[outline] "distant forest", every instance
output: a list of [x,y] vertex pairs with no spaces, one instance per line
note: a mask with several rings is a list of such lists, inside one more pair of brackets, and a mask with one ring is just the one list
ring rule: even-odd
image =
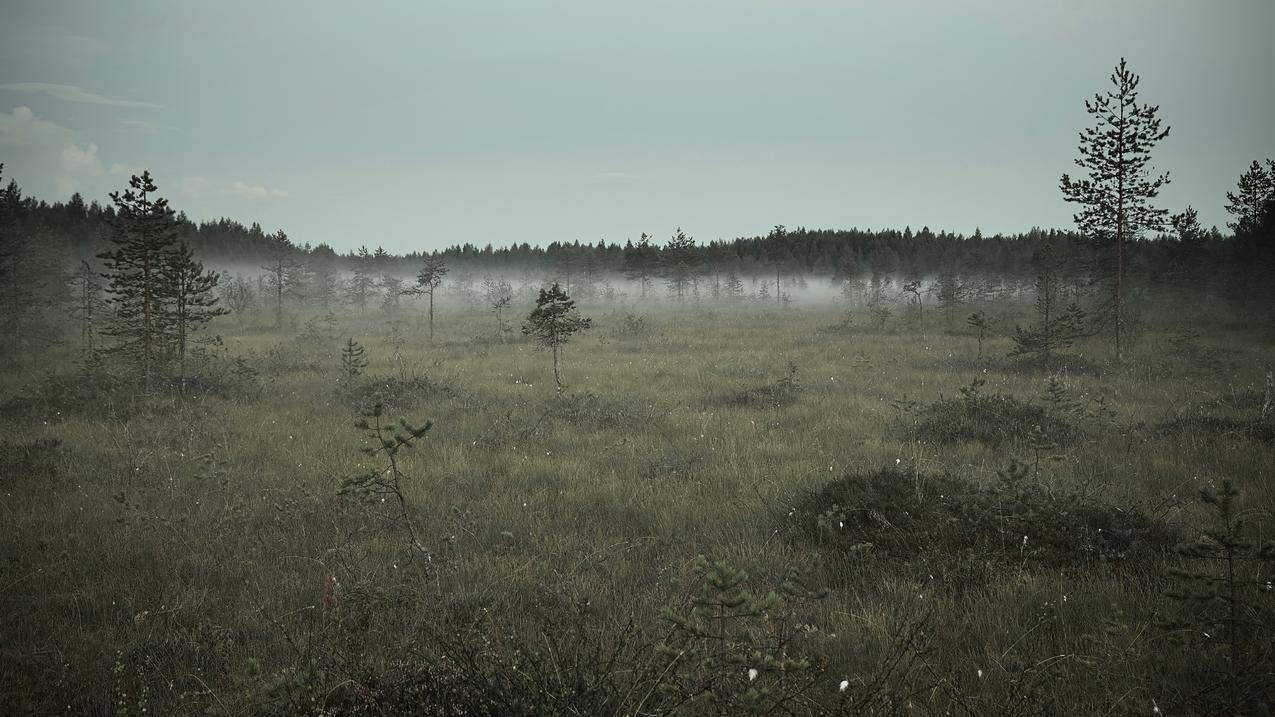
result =
[[[932,230],[928,227],[880,230],[776,228],[763,235],[691,244],[681,249],[685,257],[700,266],[726,265],[746,275],[766,275],[778,263],[786,273],[839,276],[881,273],[922,277],[948,272],[1010,276],[1032,274],[1032,257],[1048,244],[1064,255],[1077,253],[1081,237],[1073,231],[1034,228],[1019,234],[963,234]],[[455,270],[498,272],[531,270],[549,274],[574,264],[583,271],[622,272],[635,254],[646,253],[653,263],[671,249],[654,235],[645,244],[642,239],[554,242],[542,247],[519,242],[501,246],[460,243],[439,251],[393,255],[377,246],[341,253],[325,244],[294,243],[297,256],[334,261],[340,269],[352,270],[360,257],[373,259],[379,268],[413,272],[424,255],[441,257]],[[75,194],[68,200],[51,203],[23,195],[18,184],[11,180],[5,194],[8,228],[64,255],[69,263],[92,257],[109,246],[115,209]],[[1226,267],[1244,259],[1246,253],[1234,234],[1196,227],[1186,233],[1175,231],[1133,241],[1128,250],[1132,276],[1178,275],[1186,268],[1202,276],[1229,273]],[[230,218],[195,223],[179,211],[176,217],[178,238],[187,242],[201,260],[213,265],[269,262],[274,250],[272,238],[258,223],[247,225]]]

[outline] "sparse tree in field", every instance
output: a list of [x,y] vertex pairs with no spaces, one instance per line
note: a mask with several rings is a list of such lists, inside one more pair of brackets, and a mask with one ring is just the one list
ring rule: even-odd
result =
[[985,311],[979,311],[972,314],[967,318],[966,323],[975,330],[978,344],[978,349],[977,360],[982,361],[983,345],[986,335],[990,328]]
[[541,289],[534,308],[521,329],[524,334],[532,337],[552,351],[555,383],[559,394],[563,389],[559,367],[559,354],[561,346],[567,343],[574,334],[590,328],[591,318],[579,316],[574,302],[562,289],[559,284],[555,283],[548,289]]
[[448,272],[448,268],[441,256],[426,256],[422,267],[418,273],[416,286],[406,291],[406,293],[418,295],[423,294],[428,295],[429,299],[428,318],[429,336],[432,341],[434,334],[434,302],[435,292],[442,283],[444,277]]
[[363,370],[367,368],[368,362],[365,349],[350,336],[341,353],[341,369],[351,380],[361,374]]
[[679,303],[684,303],[688,292],[692,285],[696,268],[696,247],[694,239],[686,235],[679,226],[664,248],[662,255],[662,261],[666,283],[669,291]]
[[1236,217],[1235,221],[1228,224],[1239,234],[1250,232],[1269,202],[1275,199],[1275,160],[1267,159],[1265,168],[1255,159],[1247,171],[1240,177],[1236,192],[1227,192],[1227,211]]
[[640,298],[644,301],[647,297],[647,293],[658,270],[659,258],[659,249],[652,244],[648,235],[643,232],[637,245],[631,244],[625,248],[623,256],[623,269],[626,279],[639,282],[640,292]]
[[173,213],[166,199],[154,197],[157,188],[148,171],[130,178],[129,189],[110,194],[116,210],[112,240],[116,249],[101,254],[108,283],[107,291],[113,297],[114,323],[104,332],[118,341],[112,350],[127,356],[137,364],[144,387],[151,387],[166,342],[165,331],[166,270],[177,247],[176,230]]
[[255,304],[256,293],[252,283],[242,276],[236,276],[224,286],[221,293],[223,302],[230,311],[234,313],[241,326],[246,314]]
[[886,302],[886,290],[887,280],[881,272],[873,272],[867,286],[865,300],[865,305],[878,329],[883,329],[891,316],[891,311]]
[[506,332],[503,320],[503,313],[512,303],[512,287],[508,282],[502,279],[489,279],[484,280],[484,291],[486,304],[495,317],[497,330],[496,335],[503,337]]
[[262,268],[267,272],[266,281],[275,299],[275,328],[282,328],[285,296],[297,297],[303,295],[304,282],[303,265],[296,257],[297,249],[283,230],[279,230],[268,236],[267,252],[268,262]]
[[737,302],[743,298],[744,290],[743,284],[736,270],[733,267],[728,270],[723,286],[723,294],[728,301]]
[[372,274],[371,267],[372,258],[365,246],[360,248],[358,254],[355,259],[353,273],[347,287],[346,297],[353,304],[358,307],[360,314],[365,313],[368,301],[374,292],[376,282]]
[[191,335],[217,316],[228,313],[227,309],[217,306],[218,300],[215,290],[220,278],[217,272],[205,270],[200,262],[196,261],[190,248],[185,242],[178,242],[163,268],[165,302],[163,319],[177,355],[179,391],[185,393],[187,348]]
[[1082,205],[1073,217],[1078,229],[1094,246],[1110,248],[1111,260],[1099,262],[1098,268],[1110,286],[1110,313],[1114,326],[1114,337],[1117,360],[1123,360],[1126,327],[1124,288],[1127,259],[1126,247],[1144,232],[1162,229],[1167,212],[1152,206],[1151,202],[1169,180],[1168,174],[1153,175],[1149,167],[1152,148],[1168,135],[1169,129],[1161,126],[1158,106],[1137,104],[1139,77],[1128,69],[1123,57],[1110,78],[1115,89],[1095,95],[1093,101],[1086,101],[1086,110],[1095,120],[1095,125],[1080,132],[1079,156],[1075,161],[1089,176],[1077,180],[1062,174],[1060,187],[1066,201]]
[[781,288],[781,279],[783,271],[789,263],[789,249],[787,245],[787,232],[784,225],[775,225],[767,237],[769,246],[768,258],[775,272],[775,289],[776,301],[782,303],[784,295]]
[[403,281],[397,277],[386,274],[381,277],[379,287],[382,292],[382,310],[391,315],[397,314],[401,302],[401,298],[405,291],[403,288]]
[[1075,302],[1061,308],[1060,275],[1061,263],[1051,245],[1045,245],[1032,260],[1037,270],[1035,311],[1038,319],[1036,324],[1025,329],[1016,325],[1013,337],[1014,347],[1010,353],[1010,357],[1033,356],[1048,365],[1059,351],[1067,348],[1081,335],[1085,314]]
[[918,322],[918,332],[923,333],[924,329],[923,318],[923,305],[921,293],[921,282],[916,280],[905,282],[902,288],[902,293],[911,294],[913,298],[912,305],[916,311]]
[[362,430],[369,444],[359,450],[370,459],[383,458],[385,467],[371,467],[365,472],[347,476],[342,479],[339,494],[359,500],[371,506],[380,506],[389,497],[398,508],[397,515],[389,521],[390,528],[402,522],[410,537],[410,547],[417,553],[428,555],[418,536],[408,511],[402,482],[407,478],[398,457],[399,452],[411,447],[428,433],[433,424],[427,420],[422,426],[413,425],[404,418],[399,418],[397,423],[384,421],[384,405],[379,403],[361,412],[361,417],[353,425]]
[[953,314],[964,303],[965,293],[959,279],[955,273],[945,272],[938,276],[935,288],[935,296],[940,307],[943,312],[945,321],[950,325]]

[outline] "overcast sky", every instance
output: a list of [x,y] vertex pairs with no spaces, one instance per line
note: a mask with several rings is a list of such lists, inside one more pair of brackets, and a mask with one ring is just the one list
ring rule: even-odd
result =
[[1071,208],[1059,198],[1058,177],[1071,170],[1078,130],[1088,123],[1083,100],[1108,86],[1109,72],[1122,54],[1142,77],[1142,99],[1159,105],[1172,131],[1157,153],[1156,166],[1173,174],[1160,205],[1175,211],[1192,203],[1206,224],[1225,225],[1224,195],[1253,158],[1275,156],[1274,1],[873,2],[776,0],[610,2],[606,0],[409,2],[77,2],[0,0],[0,160],[29,194],[56,200],[76,191],[100,201],[142,167],[151,169],[165,196],[196,220],[226,215],[344,251],[362,244],[400,252],[470,242],[622,241],[645,231],[663,239],[679,224],[700,241],[764,233],[770,225],[1004,231],[1070,226]]

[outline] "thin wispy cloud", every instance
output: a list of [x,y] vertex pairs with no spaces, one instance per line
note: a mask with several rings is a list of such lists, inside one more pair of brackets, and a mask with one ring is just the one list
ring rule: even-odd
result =
[[272,188],[261,185],[251,185],[241,181],[236,181],[231,184],[229,190],[232,195],[242,199],[253,199],[255,200],[285,198],[289,195],[287,191],[275,188]]
[[77,86],[50,83],[25,82],[19,83],[0,84],[0,91],[6,91],[30,94],[41,94],[68,102],[119,107],[142,108],[159,108],[157,104],[149,102],[129,100],[104,96]]

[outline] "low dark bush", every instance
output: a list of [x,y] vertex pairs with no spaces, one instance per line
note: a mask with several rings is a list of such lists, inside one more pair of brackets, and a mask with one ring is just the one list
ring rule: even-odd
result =
[[988,445],[997,446],[1030,438],[1035,427],[1054,444],[1061,445],[1073,441],[1077,434],[1075,427],[1063,417],[1050,412],[1043,407],[1006,394],[989,394],[981,392],[982,381],[976,381],[969,387],[961,389],[961,397],[943,397],[932,403],[910,407],[910,421],[905,422],[907,432],[916,439],[937,443],[979,442]]
[[1025,563],[1051,568],[1064,568],[1102,562],[1130,561],[1168,555],[1179,538],[1175,530],[1137,510],[1096,503],[1072,494],[1047,492],[1043,487],[1028,483],[1025,468],[1017,464],[986,488],[950,474],[918,475],[888,467],[873,473],[847,475],[804,497],[790,516],[790,529],[799,539],[816,543],[834,551],[863,553],[894,559],[963,557],[980,561]]

